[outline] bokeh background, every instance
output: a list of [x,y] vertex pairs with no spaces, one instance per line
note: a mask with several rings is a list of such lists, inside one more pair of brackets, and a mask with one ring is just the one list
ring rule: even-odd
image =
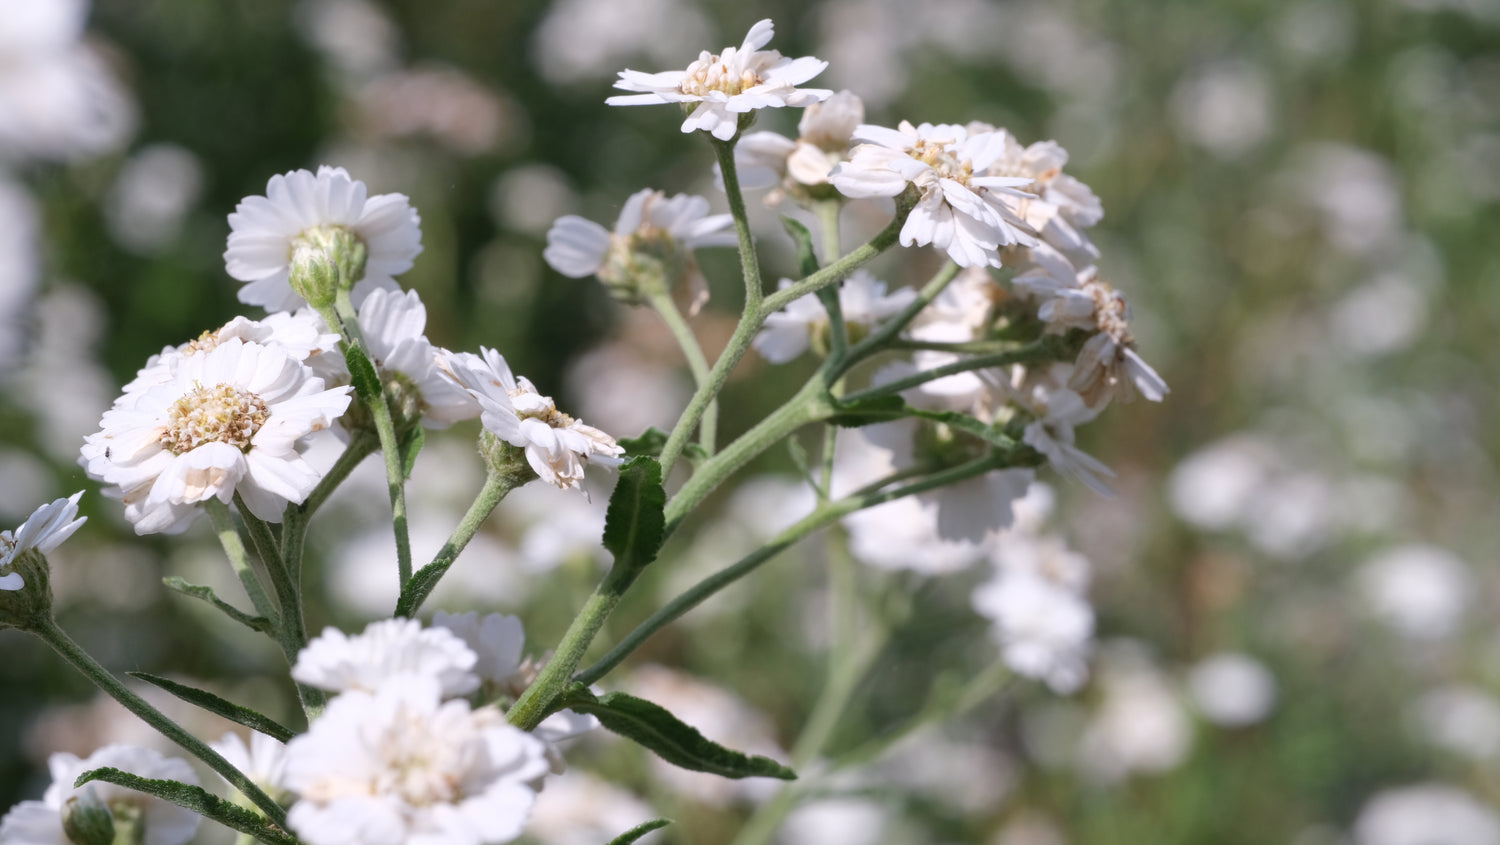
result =
[[[539,257],[551,220],[570,211],[610,224],[625,196],[645,186],[706,194],[723,210],[706,144],[680,133],[671,110],[604,107],[615,71],[681,68],[700,51],[737,43],[755,19],[774,17],[780,51],[830,60],[820,84],[861,94],[871,123],[991,121],[1027,142],[1055,138],[1107,209],[1096,230],[1105,275],[1131,298],[1139,347],[1173,388],[1167,403],[1112,406],[1080,441],[1121,475],[1114,500],[1054,477],[1056,526],[1093,564],[1099,640],[1090,684],[1070,698],[1024,682],[940,729],[928,729],[804,799],[779,836],[786,845],[1289,842],[1301,845],[1490,845],[1500,842],[1500,544],[1497,401],[1500,348],[1500,3],[1495,0],[1307,0],[1303,2],[880,0],[738,3],[691,0],[295,0],[98,0],[80,35],[47,40],[14,23],[55,1],[0,1],[0,162],[0,521],[14,527],[40,502],[91,486],[74,463],[81,440],[145,358],[242,313],[222,263],[227,213],[275,172],[341,164],[377,192],[406,192],[421,213],[425,251],[402,281],[424,297],[432,341],[451,348],[496,347],[564,407],[619,436],[670,423],[692,387],[678,354],[652,317],[617,306],[595,281],[560,278]],[[823,681],[823,540],[814,539],[656,638],[621,672],[619,685],[668,704],[716,740],[769,753],[791,746]],[[187,678],[289,718],[292,701],[274,649],[160,587],[163,574],[221,586],[230,578],[204,526],[180,539],[133,538],[115,503],[87,493],[88,528],[53,556],[62,623],[108,666]],[[429,606],[520,613],[537,652],[554,643],[598,573],[603,488],[592,501],[531,489],[508,500]],[[537,843],[600,843],[654,813],[680,822],[648,842],[725,843],[776,787],[666,772],[623,743],[593,739],[545,794],[532,828]],[[993,661],[994,648],[967,598],[976,576],[870,575],[909,593],[913,606],[829,747],[852,749],[910,717],[936,683]],[[26,636],[0,631],[0,807],[41,793],[47,753],[150,738]],[[807,499],[779,450],[681,536],[609,628],[616,637],[697,576],[733,561]],[[314,540],[312,623],[356,628],[390,610],[395,590],[379,472],[355,477]],[[437,548],[480,482],[470,427],[429,441],[411,491],[418,556]],[[746,427],[795,387],[807,364],[774,370],[751,355],[724,400],[727,433]],[[694,325],[710,349],[722,344],[736,317],[737,262],[724,250],[699,256],[716,296]],[[753,198],[772,276],[792,270],[773,215]],[[770,114],[758,126],[792,132],[796,115]],[[174,707],[208,736],[225,728]]]

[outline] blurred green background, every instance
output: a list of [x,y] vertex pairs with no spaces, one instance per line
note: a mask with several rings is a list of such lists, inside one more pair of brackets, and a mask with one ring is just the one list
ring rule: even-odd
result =
[[[776,20],[775,49],[832,62],[817,84],[861,94],[871,123],[991,121],[1027,142],[1054,138],[1073,154],[1068,170],[1094,188],[1107,213],[1095,231],[1104,275],[1131,298],[1140,350],[1173,387],[1166,403],[1114,406],[1080,436],[1121,478],[1113,501],[1056,478],[1058,527],[1094,564],[1099,647],[1093,683],[1069,700],[1024,683],[905,753],[928,762],[880,766],[793,818],[787,843],[1500,843],[1500,660],[1496,390],[1500,361],[1500,4],[1490,0],[1310,0],[1306,2],[1030,2],[855,0],[748,4],[686,0],[487,2],[99,0],[86,35],[135,105],[116,142],[63,161],[0,152],[0,174],[33,198],[41,233],[35,285],[6,300],[14,341],[0,406],[0,515],[16,526],[38,502],[90,485],[74,463],[79,440],[147,356],[241,313],[222,261],[228,213],[276,172],[340,164],[376,192],[406,192],[421,213],[425,251],[402,281],[423,295],[433,342],[455,349],[496,346],[543,390],[602,427],[671,423],[688,381],[651,318],[626,313],[592,280],[563,279],[540,261],[547,226],[569,211],[610,224],[626,196],[644,186],[706,194],[722,210],[706,144],[680,133],[673,109],[605,107],[617,69],[668,70],[739,40],[757,18]],[[282,714],[292,704],[274,652],[157,587],[162,574],[221,580],[210,537],[134,540],[113,502],[88,493],[89,527],[55,557],[63,624],[108,666],[188,677]],[[820,626],[811,596],[822,582],[819,540],[742,584],[713,611],[654,639],[634,664],[664,663],[737,695],[772,743],[791,744],[821,683]],[[49,751],[86,751],[115,735],[84,682],[24,635],[0,633],[0,805],[40,795]],[[992,658],[963,575],[944,580],[879,576],[912,592],[915,607],[832,747],[852,747],[912,714],[943,669],[973,670]],[[536,652],[557,640],[598,566],[576,539],[529,539],[541,511],[502,511],[466,582],[470,606],[522,614]],[[726,842],[759,797],[677,789],[618,743],[585,747],[576,766],[597,771],[678,822],[658,842]],[[330,529],[311,623],[356,629],[378,614],[391,567],[349,560]],[[1201,661],[1225,651],[1250,655],[1274,677],[1275,701],[1244,726],[1216,720]],[[697,537],[675,544],[685,572],[728,564],[766,506],[724,496]],[[778,371],[749,360],[725,400],[726,436],[746,427],[795,387],[806,363]],[[711,348],[732,328],[739,282],[732,252],[700,255],[715,297],[694,325]],[[688,577],[659,571],[610,625],[617,637]],[[438,526],[478,483],[440,469],[426,485]],[[753,196],[772,279],[792,269],[770,213]],[[383,505],[377,485],[344,497],[344,519],[374,521]],[[423,458],[464,463],[472,427]],[[765,114],[757,127],[794,132],[796,114]],[[527,542],[563,549],[539,566]],[[759,468],[785,474],[792,463],[777,452]],[[876,269],[908,282],[894,259]]]

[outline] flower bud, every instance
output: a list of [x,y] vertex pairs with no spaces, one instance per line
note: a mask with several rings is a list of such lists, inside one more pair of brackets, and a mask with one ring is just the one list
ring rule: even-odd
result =
[[513,489],[538,478],[538,474],[528,462],[524,448],[512,445],[485,429],[480,436],[480,451],[489,470],[507,479],[509,488]]
[[85,788],[81,793],[70,798],[65,802],[61,816],[62,827],[68,841],[76,845],[114,845],[116,833],[115,821],[111,810],[92,788]]
[[51,618],[53,601],[50,588],[49,567],[45,555],[34,549],[28,549],[17,553],[7,569],[11,570],[6,575],[20,576],[21,584],[18,589],[0,589],[0,629],[13,628],[24,630],[35,630]]
[[357,235],[346,227],[329,224],[308,229],[294,239],[290,271],[290,283],[294,291],[301,296],[315,309],[323,309],[331,306],[338,291],[348,291],[364,277],[368,255],[367,247]]

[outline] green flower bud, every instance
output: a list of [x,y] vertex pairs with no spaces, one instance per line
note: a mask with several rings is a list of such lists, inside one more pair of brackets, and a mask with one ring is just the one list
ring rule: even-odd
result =
[[538,478],[536,471],[530,466],[523,448],[514,446],[485,429],[480,436],[480,451],[488,469],[507,479],[509,489],[513,489]]
[[45,555],[34,549],[27,549],[16,554],[9,567],[0,568],[0,574],[14,573],[20,576],[24,584],[18,589],[0,590],[0,629],[13,628],[24,630],[35,630],[51,618],[53,600],[50,588],[49,567]]
[[325,309],[333,304],[336,293],[341,290],[348,291],[364,277],[368,255],[367,247],[357,234],[344,226],[328,224],[306,230],[293,241],[290,275],[290,283],[294,291],[316,309]]
[[69,842],[75,845],[113,845],[116,837],[116,830],[114,816],[107,804],[101,800],[93,789],[87,787],[82,793],[68,799],[63,808],[61,816],[63,830]]

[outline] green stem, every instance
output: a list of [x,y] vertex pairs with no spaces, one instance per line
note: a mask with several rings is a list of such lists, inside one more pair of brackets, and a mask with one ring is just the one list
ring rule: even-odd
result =
[[[392,414],[383,390],[372,396],[360,396],[370,410],[383,453],[393,517],[393,528],[397,550],[398,577],[400,586],[403,590],[411,577],[412,566],[405,492],[405,473],[400,453]],[[335,299],[335,308],[345,341],[368,352],[348,291],[340,288]]]
[[[677,307],[669,290],[653,291],[647,295],[647,300],[661,316],[684,354],[698,389],[702,389],[710,378],[710,367],[693,331]],[[717,399],[711,399],[704,412],[699,429],[700,444],[707,455],[712,455],[716,444],[717,410]]]
[[509,492],[529,480],[491,470],[484,485],[454,531],[430,564],[418,572],[421,578],[411,581],[399,600],[395,615],[408,618],[415,615],[441,578],[478,531],[488,517]]
[[761,307],[761,315],[767,315],[783,308],[792,301],[843,279],[896,243],[906,215],[898,208],[898,215],[888,226],[869,241],[803,279],[766,297]]
[[247,777],[211,748],[134,693],[91,657],[58,626],[54,620],[49,618],[31,631],[91,681],[141,719],[221,775],[278,826],[286,827],[286,812]]
[[[836,360],[844,358],[848,347],[848,329],[842,313],[838,290],[832,286],[819,291],[818,296],[824,305],[829,317],[829,357]],[[816,210],[820,225],[820,232],[823,237],[823,264],[833,263],[841,253],[841,242],[839,224],[842,202],[837,199],[818,203]],[[817,271],[818,267],[804,268],[809,274]]]
[[957,354],[986,354],[999,351],[1008,344],[1004,341],[991,339],[963,342],[943,342],[906,339],[894,339],[887,343],[886,348],[893,350],[917,350],[947,352]]
[[757,256],[749,226],[746,208],[738,178],[734,154],[735,140],[723,141],[710,138],[716,156],[721,169],[726,197],[735,224],[745,289],[745,314],[758,312],[764,294]]
[[[289,664],[295,664],[298,656],[307,643],[307,636],[299,583],[280,553],[280,547],[268,525],[249,511],[240,496],[236,493],[235,502],[257,554],[270,577],[281,612],[275,628],[278,642]],[[324,691],[297,682],[297,689],[304,712],[310,719],[322,710],[327,701]]]
[[280,614],[268,596],[252,564],[239,531],[227,506],[216,498],[210,498],[203,503],[223,549],[258,614],[269,621],[275,630],[281,630]]
[[950,260],[939,271],[920,291],[917,298],[893,318],[881,324],[850,350],[848,355],[831,365],[835,377],[841,377],[859,362],[885,349],[918,314],[932,303],[957,276],[962,269]]
[[1032,343],[1015,349],[964,359],[860,391],[845,397],[845,402],[854,403],[899,393],[903,391],[940,378],[971,371],[1020,363],[1031,363],[1055,358],[1056,343],[1053,339],[1044,337]]
[[750,573],[785,549],[809,534],[851,513],[968,479],[1010,464],[1011,456],[998,451],[964,464],[937,472],[923,479],[893,490],[879,491],[895,480],[895,476],[883,479],[839,500],[821,504],[810,514],[789,527],[763,546],[730,566],[708,576],[670,601],[628,634],[600,660],[577,675],[575,680],[590,685],[605,675],[654,634],[721,590]]
[[552,712],[554,704],[569,683],[574,671],[596,635],[640,571],[639,567],[617,565],[613,566],[591,595],[564,635],[552,657],[535,680],[507,714],[508,722],[529,732]]
[[365,432],[355,434],[344,451],[310,494],[300,505],[289,506],[284,514],[282,532],[281,555],[286,564],[292,582],[300,584],[306,534],[312,514],[316,512],[333,492],[363,460],[379,448],[378,438]]
[[805,424],[826,418],[833,412],[824,394],[820,377],[815,375],[803,388],[780,408],[727,446],[711,460],[700,466],[683,486],[668,502],[665,509],[666,529],[669,536],[674,531],[686,514],[696,507],[721,483],[745,464]]

